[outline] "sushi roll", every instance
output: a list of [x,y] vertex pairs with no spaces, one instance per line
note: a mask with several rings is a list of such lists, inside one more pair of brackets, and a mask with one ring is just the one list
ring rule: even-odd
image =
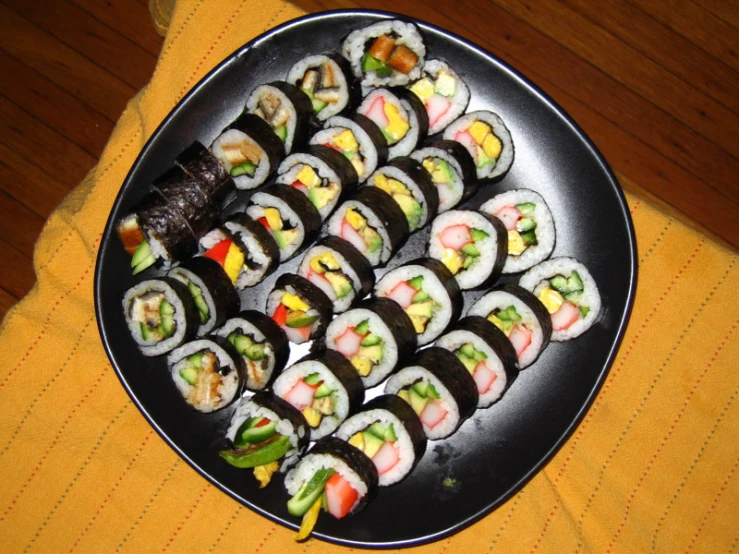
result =
[[187,403],[199,412],[208,413],[222,409],[239,397],[243,386],[243,364],[232,345],[220,337],[208,337],[183,344],[168,355],[167,362],[173,380],[177,388]]
[[167,275],[186,285],[198,310],[200,323],[197,332],[198,337],[207,334],[239,311],[240,299],[230,279],[221,266],[214,260],[203,257],[196,257],[171,270]]
[[219,455],[229,464],[240,469],[252,469],[255,477],[262,488],[268,485],[274,473],[279,472],[285,473],[296,464],[309,445],[308,425],[301,413],[287,402],[270,392],[262,391],[239,404],[232,417],[226,436],[228,448],[219,451]]
[[552,333],[552,325],[546,308],[533,294],[517,285],[507,284],[493,289],[475,302],[468,311],[467,316],[479,316],[485,318],[501,330],[508,338],[514,348],[520,370],[530,366],[539,356],[549,343]]
[[443,133],[443,139],[454,140],[462,144],[468,151],[475,161],[478,179],[496,179],[502,177],[511,167],[514,157],[514,145],[509,131],[500,117],[495,113],[488,111],[475,111],[462,116],[450,124]]
[[348,361],[339,353],[329,350],[324,350],[308,355],[282,372],[273,384],[273,392],[302,412],[310,428],[311,440],[317,440],[334,432],[339,425],[351,414],[357,412],[364,400],[364,389],[357,373]]
[[319,145],[308,146],[305,153],[294,153],[284,160],[278,169],[277,183],[292,186],[305,194],[319,211],[322,220],[326,219],[334,209],[342,196],[349,196],[355,191],[358,181],[357,173],[349,160],[334,149]]
[[491,322],[480,316],[468,316],[459,321],[450,332],[441,337],[434,345],[445,349],[455,354],[472,376],[478,391],[478,408],[486,408],[500,399],[519,374],[518,360],[514,349],[504,333]]
[[432,224],[428,247],[428,256],[441,261],[455,277],[461,290],[489,287],[500,277],[506,259],[507,247],[507,238],[505,228],[499,220],[491,216],[471,210],[450,210],[437,217]]
[[326,146],[339,151],[351,162],[355,169],[360,183],[365,181],[376,168],[386,162],[388,158],[387,141],[378,127],[368,118],[360,114],[355,114],[351,117],[333,116],[324,123],[324,129],[316,133],[310,140],[310,144]]
[[152,187],[155,192],[161,195],[170,210],[181,215],[196,237],[201,237],[211,229],[217,220],[219,213],[219,206],[209,198],[198,180],[188,174],[180,166],[174,166],[152,182]]
[[380,487],[397,484],[408,475],[425,453],[427,441],[422,425],[417,415],[408,403],[395,395],[383,395],[373,399],[364,406],[362,411],[347,419],[336,432],[337,437],[356,447],[373,460],[378,473]]
[[447,63],[437,59],[425,61],[421,77],[408,87],[410,91],[416,95],[425,107],[429,123],[429,134],[435,134],[444,130],[450,123],[463,114],[470,100],[470,91],[466,84]]
[[411,319],[399,305],[388,298],[372,298],[361,303],[358,307],[336,317],[329,325],[326,331],[325,338],[318,346],[337,351],[349,360],[360,377],[365,388],[369,389],[382,381],[401,364],[408,360],[415,351],[417,346],[416,332]]
[[293,187],[282,185],[271,185],[263,190],[253,194],[250,199],[250,204],[246,209],[246,214],[254,220],[262,224],[271,234],[278,246],[280,262],[284,262],[296,255],[316,239],[321,227],[321,215],[311,201],[302,193]]
[[333,312],[337,314],[345,311],[370,293],[375,282],[374,272],[369,262],[356,248],[346,241],[340,238],[332,236],[327,236],[306,252],[296,274],[304,277],[323,291],[333,303]]
[[285,156],[285,146],[269,125],[257,115],[244,113],[228,126],[215,140],[211,146],[211,150],[233,179],[237,189],[244,190],[253,189],[264,183],[276,170],[280,162]]
[[228,320],[217,330],[216,334],[227,339],[234,347],[242,358],[245,368],[246,388],[253,391],[259,391],[265,389],[286,366],[289,356],[289,343],[285,332],[269,316],[255,310],[246,310]]
[[158,356],[169,352],[186,341],[195,336],[200,322],[199,314],[186,285],[172,278],[165,277],[141,282],[126,290],[122,302],[123,312],[132,338],[144,356]]
[[384,88],[374,89],[366,96],[356,111],[372,120],[382,132],[388,142],[388,159],[409,155],[424,139],[428,130],[428,117],[422,103],[416,95],[403,88],[395,87],[390,89]]
[[351,106],[359,96],[359,89],[351,72],[351,68],[347,60],[334,53],[311,55],[300,60],[292,66],[287,75],[287,82],[300,88],[311,100],[315,117],[320,121],[324,121],[329,118],[340,113]]
[[249,96],[246,103],[246,111],[258,116],[268,123],[275,133],[284,144],[285,153],[289,154],[294,150],[303,146],[307,141],[310,129],[310,122],[313,112],[313,108],[311,100],[306,93],[294,85],[280,81],[277,81],[258,86]]
[[385,393],[399,396],[410,405],[419,418],[428,439],[435,440],[447,437],[454,433],[461,423],[473,414],[478,402],[477,388],[470,374],[456,356],[445,348],[430,347],[420,351],[410,363],[389,379],[385,387]]
[[507,274],[522,272],[550,257],[555,245],[555,228],[551,211],[542,197],[537,193],[528,189],[517,189],[502,193],[485,202],[480,208],[481,211],[494,216],[502,221],[507,231],[508,254],[502,272]]
[[180,154],[175,161],[187,174],[199,181],[203,191],[213,203],[221,208],[225,207],[229,201],[235,197],[235,183],[225,168],[219,161],[202,143],[195,141]]
[[414,232],[424,226],[436,216],[439,201],[438,192],[429,174],[418,161],[409,157],[401,157],[393,160],[386,165],[376,170],[367,181],[367,185],[379,188],[391,196],[401,209],[407,219],[410,232]]
[[342,55],[349,60],[355,76],[367,87],[405,85],[420,77],[425,59],[426,49],[419,30],[415,24],[396,20],[385,20],[351,32],[342,43]]
[[443,333],[445,329],[461,315],[463,301],[460,289],[453,275],[440,261],[429,258],[422,258],[410,262],[388,272],[379,280],[375,287],[375,295],[379,298],[387,297],[400,305],[409,316],[415,328],[419,347],[430,343]]
[[429,172],[437,189],[439,198],[439,213],[443,213],[471,197],[477,191],[477,180],[475,163],[468,151],[459,142],[444,140],[434,142],[423,148],[411,153],[411,157],[421,163],[424,168]]
[[521,277],[519,285],[534,294],[546,308],[551,317],[552,331],[551,341],[559,342],[566,341],[579,336],[589,329],[598,319],[601,309],[601,297],[595,281],[585,266],[574,258],[561,257],[551,259],[534,266]]
[[365,256],[374,268],[386,264],[406,241],[409,235],[408,221],[400,207],[389,195],[375,187],[363,187],[349,200],[343,202],[329,219],[327,225],[327,233],[341,238],[349,242]]
[[323,335],[332,315],[332,302],[322,290],[303,277],[293,274],[287,273],[280,276],[277,280],[267,299],[266,312],[284,331],[291,342],[298,344],[314,339]]

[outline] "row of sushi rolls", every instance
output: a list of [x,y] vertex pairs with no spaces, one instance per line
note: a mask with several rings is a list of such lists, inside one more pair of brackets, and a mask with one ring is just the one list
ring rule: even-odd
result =
[[[237,403],[218,455],[230,466],[251,470],[262,488],[280,471],[289,497],[287,512],[303,521],[296,539],[308,538],[322,510],[340,519],[363,508],[382,487],[393,486],[409,474],[424,454],[427,442],[450,436],[475,410],[492,407],[513,384],[520,371],[532,365],[550,341],[570,341],[590,328],[601,313],[600,294],[588,270],[574,258],[552,258],[556,225],[544,197],[529,189],[506,190],[482,204],[478,210],[454,208],[482,187],[491,186],[506,174],[514,160],[513,140],[501,117],[490,111],[466,112],[471,94],[463,79],[444,61],[427,58],[421,33],[413,23],[387,19],[347,34],[340,54],[309,55],[294,64],[284,80],[258,86],[248,95],[244,112],[206,148],[198,141],[181,153],[172,168],[155,180],[149,193],[116,223],[134,275],[156,266],[164,276],[142,280],[124,292],[122,306],[131,337],[144,356],[166,356],[173,383],[190,406],[206,414]],[[261,308],[241,311],[239,291],[260,283],[282,263],[304,252],[296,273],[282,273]],[[376,280],[374,269],[385,265],[414,231],[430,226],[426,257],[395,267]],[[242,211],[223,217],[224,208],[242,191],[256,188]],[[287,368],[291,345],[313,341],[309,354]],[[463,290],[486,290],[461,319]],[[495,285],[501,274],[520,274],[518,284]],[[384,393],[364,403],[365,391],[384,383]]]

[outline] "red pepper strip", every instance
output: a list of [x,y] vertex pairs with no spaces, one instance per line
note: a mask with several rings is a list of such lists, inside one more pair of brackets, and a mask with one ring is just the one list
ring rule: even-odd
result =
[[222,266],[224,265],[229,249],[233,241],[229,239],[225,239],[220,242],[213,247],[204,254],[204,258],[205,257],[212,259],[218,263]]
[[283,326],[286,324],[286,317],[288,313],[288,308],[283,304],[279,304],[277,308],[272,316],[272,318],[278,325]]

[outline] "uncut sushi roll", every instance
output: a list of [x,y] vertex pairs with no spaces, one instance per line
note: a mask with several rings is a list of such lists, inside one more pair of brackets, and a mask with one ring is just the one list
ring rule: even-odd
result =
[[243,386],[243,364],[232,345],[220,337],[212,336],[186,343],[179,347],[169,354],[167,362],[173,381],[186,402],[197,411],[208,413],[222,409],[239,397]]
[[351,68],[347,60],[334,53],[323,54],[306,56],[294,64],[289,71],[287,77],[287,82],[300,88],[311,100],[315,117],[320,121],[324,121],[352,106],[359,96],[360,92],[356,82],[351,72]]
[[428,171],[437,189],[439,198],[439,213],[443,213],[471,197],[477,190],[477,180],[475,163],[468,151],[458,142],[446,140],[439,140],[411,153],[411,157],[421,163],[424,168]]
[[358,307],[336,317],[328,326],[324,339],[318,346],[337,351],[349,361],[361,378],[364,387],[368,389],[380,383],[401,364],[408,360],[416,350],[417,344],[415,328],[410,318],[398,304],[388,298],[371,298],[361,303]]
[[201,188],[214,204],[222,208],[232,199],[235,193],[235,184],[228,172],[220,162],[201,142],[195,141],[178,155],[175,161],[185,172],[200,182]]
[[336,432],[336,436],[359,449],[372,460],[378,472],[379,486],[383,487],[398,483],[408,475],[425,453],[427,441],[420,419],[408,403],[395,395],[382,395],[365,404],[362,411],[347,419]]
[[561,257],[551,259],[534,266],[521,277],[519,285],[534,294],[546,308],[551,317],[552,331],[551,341],[559,342],[566,341],[579,336],[589,329],[599,317],[601,309],[601,298],[596,282],[585,266],[574,258]]
[[268,296],[266,304],[266,314],[272,318],[284,331],[291,342],[298,344],[314,339],[323,335],[332,315],[332,302],[322,290],[303,277],[293,274],[287,273],[280,276]]
[[386,264],[406,241],[409,235],[408,221],[400,207],[389,195],[375,187],[363,187],[350,199],[342,203],[328,220],[327,227],[327,234],[342,238],[350,243],[365,256],[374,268]]
[[376,187],[389,194],[402,210],[407,220],[410,233],[424,226],[435,217],[438,210],[438,192],[429,174],[418,161],[409,157],[400,157],[391,161],[386,165],[377,169],[367,180],[367,186]]
[[389,379],[385,387],[385,393],[397,395],[409,404],[418,416],[428,439],[435,440],[447,437],[454,433],[461,423],[473,414],[478,402],[477,388],[473,379],[462,363],[454,354],[444,348],[430,347],[420,351],[410,363]]
[[478,391],[478,408],[486,408],[499,400],[519,374],[518,360],[514,349],[504,333],[491,322],[480,316],[467,316],[455,324],[452,330],[438,339],[434,346],[446,349],[455,354],[472,376]]
[[519,368],[523,369],[531,365],[539,356],[549,343],[552,333],[552,324],[546,309],[542,303],[529,291],[517,285],[507,284],[493,289],[476,301],[468,311],[467,316],[479,316],[485,318],[501,330],[512,344],[518,361]]
[[349,160],[334,149],[319,145],[311,145],[303,152],[290,155],[281,164],[278,169],[277,183],[292,186],[307,195],[321,215],[321,219],[325,220],[335,208],[341,197],[350,196],[355,190],[358,183],[357,173]]
[[241,357],[245,366],[246,388],[253,391],[264,390],[284,368],[287,363],[289,355],[289,342],[283,329],[264,313],[253,310],[246,310],[229,319],[216,331],[217,335],[226,338],[234,347]]
[[309,425],[311,440],[317,440],[334,432],[339,425],[351,414],[358,410],[364,401],[364,389],[356,372],[348,361],[338,353],[330,350],[322,350],[308,355],[282,372],[273,384],[273,392],[301,411]]
[[144,356],[158,356],[169,352],[196,334],[200,321],[199,313],[196,307],[186,285],[172,278],[166,277],[139,282],[124,293],[122,304],[125,319],[131,336],[139,349]]
[[423,67],[422,76],[408,87],[419,99],[425,107],[429,123],[429,134],[435,134],[444,130],[450,123],[463,114],[470,100],[470,91],[466,84],[447,63],[437,59],[427,60]]
[[152,187],[155,192],[161,195],[170,210],[179,214],[186,221],[188,226],[196,237],[201,237],[213,227],[219,214],[219,206],[209,198],[198,180],[187,173],[179,166],[174,166],[152,182]]
[[268,123],[274,132],[284,144],[285,153],[289,154],[294,150],[303,146],[307,141],[310,129],[310,122],[313,111],[312,102],[306,93],[294,85],[280,81],[276,81],[261,85],[254,89],[246,100],[246,111],[255,114]]
[[508,255],[502,272],[508,274],[524,271],[550,257],[555,245],[555,228],[551,211],[542,197],[531,189],[516,189],[499,194],[487,201],[480,207],[480,211],[494,216],[502,221],[506,228],[507,232]]
[[246,209],[246,214],[254,220],[263,225],[270,233],[277,244],[279,251],[279,261],[284,262],[296,255],[316,239],[321,227],[321,215],[311,201],[302,193],[293,187],[282,185],[271,185],[263,190],[255,193],[251,196],[249,205]]
[[211,151],[221,163],[234,181],[236,188],[242,190],[249,190],[255,188],[264,183],[277,168],[280,162],[285,156],[285,146],[269,125],[257,115],[244,113],[228,126],[223,131],[211,145]]
[[432,224],[428,247],[428,256],[442,262],[453,275],[462,290],[489,287],[500,277],[506,259],[507,249],[507,238],[505,228],[499,220],[486,214],[470,210],[450,210],[437,217]]
[[514,157],[514,145],[509,131],[500,117],[495,113],[488,111],[476,111],[461,116],[447,127],[443,134],[444,139],[457,141],[467,149],[475,162],[478,179],[496,179],[502,177],[511,167]]
[[336,314],[344,312],[371,292],[375,282],[374,272],[368,260],[352,245],[339,237],[327,236],[320,241],[306,252],[297,271],[298,275],[304,277],[323,291],[333,303],[333,312]]

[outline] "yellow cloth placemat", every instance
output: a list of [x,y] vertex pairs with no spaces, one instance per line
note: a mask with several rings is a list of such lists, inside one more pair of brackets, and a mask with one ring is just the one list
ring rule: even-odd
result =
[[[97,167],[50,218],[35,251],[38,285],[5,319],[0,337],[0,403],[0,551],[5,552],[334,552],[347,549],[317,541],[296,545],[291,532],[239,505],[199,476],[157,436],[125,394],[103,351],[96,326],[93,303],[94,264],[106,218],[119,187],[145,141],[180,98],[214,65],[256,34],[302,14],[297,8],[280,1],[181,0],[177,5],[153,81],[133,99],[120,120]],[[624,341],[604,387],[579,428],[544,470],[497,511],[451,538],[410,550],[426,552],[730,552],[738,549],[739,481],[739,380],[737,376],[739,314],[737,256],[633,197],[628,197],[638,240],[640,271],[635,307]]]

